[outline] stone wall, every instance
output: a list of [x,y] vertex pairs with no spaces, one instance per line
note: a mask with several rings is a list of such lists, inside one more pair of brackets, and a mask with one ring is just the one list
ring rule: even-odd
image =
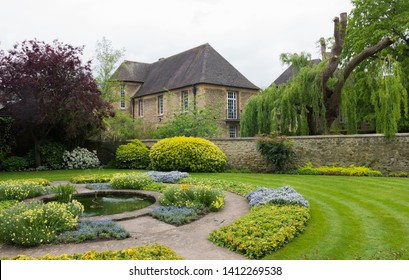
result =
[[[397,134],[394,140],[387,140],[381,135],[376,134],[364,135],[311,136],[295,137],[288,137],[294,141],[294,149],[297,155],[297,164],[300,165],[310,162],[315,166],[331,165],[336,164],[343,166],[349,166],[350,164],[361,165],[368,165],[383,172],[409,171],[409,133]],[[229,164],[232,168],[247,169],[260,172],[272,170],[261,157],[256,148],[256,138],[237,138],[235,139],[209,139],[214,143],[227,155]],[[146,145],[150,147],[157,141],[155,140],[142,140]]]

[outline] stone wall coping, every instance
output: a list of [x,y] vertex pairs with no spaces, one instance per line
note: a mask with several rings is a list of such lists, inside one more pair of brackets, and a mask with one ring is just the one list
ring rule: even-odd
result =
[[[323,135],[301,136],[289,136],[286,138],[291,139],[295,139],[299,140],[308,139],[329,139],[344,138],[342,139],[349,138],[384,138],[384,134],[350,134],[348,135]],[[254,141],[258,139],[258,137],[241,137],[237,138],[205,138],[211,141]],[[398,133],[394,135],[396,138],[403,137],[409,137],[409,133]],[[162,139],[141,139],[142,142],[156,142]]]

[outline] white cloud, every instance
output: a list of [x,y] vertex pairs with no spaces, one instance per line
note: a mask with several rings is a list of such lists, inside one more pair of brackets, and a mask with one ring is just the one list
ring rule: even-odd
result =
[[279,61],[279,54],[285,52],[310,52],[314,58],[318,56],[316,41],[321,37],[328,37],[332,35],[332,18],[345,11],[349,12],[352,7],[349,0],[289,0],[283,1],[261,0],[136,0],[35,0],[15,0],[2,3],[2,15],[0,19],[0,40],[2,49],[10,49],[14,43],[33,38],[46,41],[58,39],[62,42],[78,46],[85,45],[84,60],[92,58],[96,42],[104,36],[113,42],[114,48],[126,48],[126,59],[144,62],[155,62],[158,58],[172,55],[208,42],[223,56],[254,83],[261,87],[268,86],[284,69]]

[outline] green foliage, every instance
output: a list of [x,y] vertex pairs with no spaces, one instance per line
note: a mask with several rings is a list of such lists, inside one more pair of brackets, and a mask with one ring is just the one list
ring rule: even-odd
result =
[[0,212],[1,214],[2,210],[9,208],[18,203],[18,201],[16,200],[0,200]]
[[21,201],[25,199],[34,197],[42,195],[46,193],[46,190],[44,186],[48,185],[50,183],[46,180],[42,179],[29,179],[25,180],[12,180],[0,181],[0,200],[17,200]]
[[273,166],[275,171],[283,171],[287,170],[292,167],[294,160],[296,155],[293,149],[293,141],[289,140],[284,137],[274,134],[266,137],[258,138],[257,143],[257,149],[264,159],[268,162]]
[[151,161],[151,165],[154,170],[167,171],[178,170],[176,171],[207,172],[219,172],[225,170],[227,159],[225,155],[216,145],[209,141],[201,138],[187,137],[182,136],[180,137],[167,138],[159,141],[152,147],[149,154]]
[[201,184],[192,186],[185,184],[180,186],[179,185],[171,186],[165,189],[159,199],[160,204],[164,206],[172,206],[194,208],[203,209],[207,209],[214,212],[218,211],[224,207],[224,195],[222,189],[216,189],[206,185]]
[[147,186],[153,183],[154,182],[147,174],[143,173],[136,173],[132,174],[121,174],[113,176],[111,180],[111,187],[114,189],[142,189]]
[[301,175],[329,175],[352,176],[381,176],[382,174],[381,172],[364,166],[358,166],[350,165],[349,167],[331,166],[326,166],[318,167],[314,168],[311,163],[308,163],[304,166],[298,168],[297,173]]
[[179,183],[184,184],[189,184],[196,185],[201,184],[214,187],[215,188],[220,188],[226,191],[230,192],[235,193],[244,197],[247,194],[256,189],[257,188],[253,185],[246,183],[239,182],[235,182],[230,180],[225,180],[215,179],[211,178],[201,179],[190,177],[179,180]]
[[9,259],[18,260],[180,260],[181,258],[176,253],[166,246],[155,243],[152,245],[138,246],[125,249],[117,250],[106,250],[102,252],[93,251],[89,251],[82,254],[78,254],[70,255],[64,254],[60,256],[56,256],[46,255],[42,257],[32,257],[21,255]]
[[53,194],[54,194],[57,199],[58,202],[64,203],[68,203],[72,201],[72,198],[74,194],[78,193],[74,185],[68,184],[64,185],[52,186],[49,188],[49,191]]
[[173,118],[162,125],[158,129],[153,136],[158,139],[167,138],[176,136],[209,137],[216,137],[219,133],[219,128],[218,123],[214,120],[220,118],[218,111],[214,110],[211,106],[208,106],[203,109],[193,110],[194,109],[184,112],[180,112],[174,113]]
[[51,141],[45,143],[41,145],[40,150],[41,160],[42,160],[41,164],[48,167],[52,169],[59,169],[62,167],[63,155],[63,154],[66,149],[66,148],[63,144],[56,142],[51,142]]
[[209,240],[218,245],[240,253],[251,259],[260,259],[282,247],[293,239],[297,235],[303,231],[310,216],[308,208],[296,205],[286,205],[282,206],[270,205],[263,205],[252,208],[248,215],[240,218],[231,224],[220,228],[210,234]]
[[121,141],[134,138],[136,134],[135,122],[131,115],[127,112],[122,111],[118,110],[114,110],[115,116],[104,119],[104,123],[107,128],[102,132],[101,136],[104,141]]
[[1,168],[6,171],[20,171],[24,170],[28,168],[29,164],[26,158],[17,156],[12,156],[2,161]]
[[401,172],[392,172],[387,175],[390,177],[409,177],[409,172],[399,171]]
[[49,243],[55,239],[56,234],[74,228],[77,223],[79,213],[82,213],[83,207],[79,202],[75,201],[67,204],[63,203],[51,202],[46,204],[38,201],[28,203],[21,202],[10,208],[6,209],[0,213],[0,223],[2,226],[0,229],[0,241],[10,244],[14,244],[26,247]]
[[119,168],[139,169],[143,169],[147,167],[149,162],[149,151],[147,147],[138,139],[133,139],[130,143],[123,145],[119,146],[116,151],[116,162]]

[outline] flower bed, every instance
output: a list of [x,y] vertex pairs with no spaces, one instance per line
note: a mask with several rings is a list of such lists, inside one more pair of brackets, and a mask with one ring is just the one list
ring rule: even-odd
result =
[[280,188],[275,189],[267,188],[260,188],[253,192],[249,193],[246,197],[248,200],[251,207],[269,203],[276,204],[299,205],[309,208],[309,203],[298,193],[294,189],[289,186],[285,186]]
[[305,166],[298,168],[297,173],[301,175],[328,175],[351,176],[381,176],[382,174],[381,172],[364,166],[357,166],[351,165],[348,167],[333,166],[329,166],[313,167],[311,163],[305,164]]
[[165,172],[153,171],[151,171],[146,174],[151,177],[151,179],[155,181],[156,182],[168,183],[172,183],[172,184],[177,182],[181,179],[188,177],[190,175],[186,172],[181,172],[177,171]]
[[218,245],[240,253],[251,259],[261,259],[266,255],[275,251],[293,239],[297,235],[302,232],[305,227],[306,223],[309,218],[309,211],[306,207],[295,205],[262,205],[252,208],[249,214],[237,220],[231,224],[220,228],[214,231],[210,235],[209,240]]
[[0,200],[17,200],[21,201],[25,199],[34,197],[39,196],[46,193],[46,189],[45,186],[49,185],[49,181],[42,179],[29,179],[27,180],[12,180],[0,181]]
[[163,206],[156,208],[150,212],[151,216],[161,221],[165,222],[169,224],[180,226],[181,225],[190,223],[198,219],[202,216],[203,212],[202,210],[195,208],[182,207],[172,206]]
[[55,256],[47,255],[40,257],[32,257],[21,255],[11,258],[0,258],[3,260],[178,260],[182,259],[173,251],[169,248],[163,245],[157,244],[152,245],[138,246],[120,250],[106,250],[102,252],[93,251],[89,251],[83,254],[76,254],[70,255],[64,254],[59,256]]

